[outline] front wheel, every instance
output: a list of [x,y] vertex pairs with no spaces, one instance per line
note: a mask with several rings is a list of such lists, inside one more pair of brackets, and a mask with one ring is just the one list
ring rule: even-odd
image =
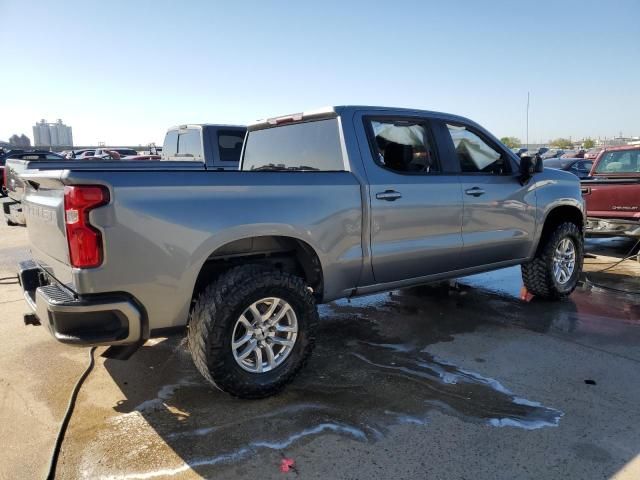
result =
[[533,260],[522,265],[522,275],[524,284],[528,291],[536,296],[549,299],[556,299],[567,296],[576,288],[583,265],[583,236],[581,230],[576,224],[567,222],[561,224],[552,232],[543,239]]
[[188,343],[195,366],[210,383],[223,391],[242,398],[262,398],[276,393],[291,381],[307,360],[314,345],[318,314],[312,292],[301,278],[287,273],[258,266],[248,265],[234,268],[223,274],[200,295],[192,311],[188,332]]

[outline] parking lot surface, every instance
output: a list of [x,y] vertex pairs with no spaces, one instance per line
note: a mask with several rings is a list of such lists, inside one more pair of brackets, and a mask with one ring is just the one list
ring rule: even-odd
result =
[[[320,306],[321,322],[315,353],[306,368],[281,395],[258,401],[238,400],[210,388],[196,372],[182,337],[151,340],[127,362],[97,358],[96,367],[83,387],[62,449],[57,478],[149,479],[154,478],[441,478],[445,479],[640,478],[640,306],[639,297],[616,290],[640,290],[639,265],[629,261],[611,271],[590,275],[591,284],[584,284],[568,299],[561,302],[521,301],[518,267],[461,279],[454,284],[409,289]],[[0,281],[0,439],[0,478],[42,478],[71,389],[88,361],[88,351],[57,344],[42,327],[25,327],[21,318],[25,309],[18,286],[9,279]],[[13,276],[17,261],[28,256],[26,229],[0,226],[0,278]],[[624,240],[588,241],[587,270],[599,270],[633,245]],[[283,457],[295,461],[295,468],[286,474],[279,471]]]

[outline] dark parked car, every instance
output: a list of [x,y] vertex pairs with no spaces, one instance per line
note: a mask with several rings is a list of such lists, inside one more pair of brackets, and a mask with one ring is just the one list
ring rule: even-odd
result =
[[540,154],[543,159],[558,158],[565,153],[565,150],[559,149],[548,149],[544,152]]
[[593,161],[580,158],[550,158],[543,161],[545,168],[551,168],[568,171],[572,173],[581,179],[589,177]]
[[587,150],[584,155],[585,160],[586,159],[595,160],[597,157],[603,150],[602,148],[594,148]]
[[529,150],[526,148],[513,148],[512,151],[514,153],[519,157],[523,156]]
[[564,154],[559,157],[565,159],[576,158],[584,158],[585,152],[584,148],[579,150],[566,150]]
[[527,156],[534,157],[538,155],[538,156],[542,157],[545,153],[549,151],[549,148],[545,147],[541,147],[537,149],[524,149],[525,151],[517,155],[521,157],[526,155]]

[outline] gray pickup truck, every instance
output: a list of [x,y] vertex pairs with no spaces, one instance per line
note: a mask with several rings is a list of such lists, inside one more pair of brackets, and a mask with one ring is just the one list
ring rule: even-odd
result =
[[416,110],[346,106],[273,118],[249,126],[243,149],[240,171],[195,170],[173,163],[164,169],[139,171],[124,165],[109,169],[66,168],[25,174],[25,211],[34,260],[21,264],[19,273],[26,300],[33,311],[24,321],[44,324],[58,341],[78,345],[113,345],[109,350],[125,356],[147,339],[186,327],[189,347],[196,367],[211,384],[238,397],[257,398],[275,393],[291,380],[311,353],[318,321],[317,304],[341,298],[391,290],[521,264],[524,284],[535,295],[551,299],[566,296],[574,290],[582,267],[584,211],[578,178],[568,172],[542,169],[542,162],[530,157],[518,158],[483,128],[464,117]]

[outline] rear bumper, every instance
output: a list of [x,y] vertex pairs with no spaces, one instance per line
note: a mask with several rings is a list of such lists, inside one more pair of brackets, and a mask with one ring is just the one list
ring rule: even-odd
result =
[[13,201],[3,202],[3,209],[5,218],[8,223],[12,223],[22,225],[26,225],[25,215],[24,217],[22,206],[20,202]]
[[142,329],[143,315],[141,310],[129,295],[120,293],[78,296],[54,280],[40,267],[33,261],[20,262],[18,274],[26,302],[41,324],[47,328],[55,339],[63,343],[81,346],[114,345],[129,345],[137,343],[142,339]]
[[617,236],[640,237],[640,222],[638,221],[621,219],[606,219],[602,218],[588,217],[587,220],[585,232],[587,236]]

